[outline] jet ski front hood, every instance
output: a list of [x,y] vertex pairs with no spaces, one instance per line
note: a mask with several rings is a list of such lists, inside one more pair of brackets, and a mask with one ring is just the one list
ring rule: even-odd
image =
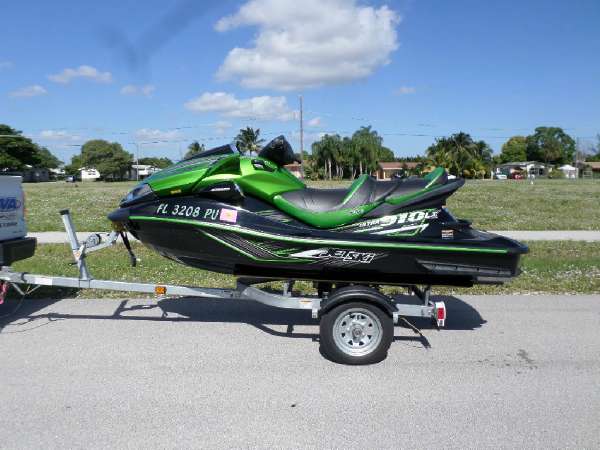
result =
[[185,194],[190,192],[197,183],[207,175],[217,162],[224,162],[223,159],[235,159],[239,158],[239,153],[228,146],[201,153],[179,162],[148,177],[143,183],[149,185],[153,192],[159,196]]

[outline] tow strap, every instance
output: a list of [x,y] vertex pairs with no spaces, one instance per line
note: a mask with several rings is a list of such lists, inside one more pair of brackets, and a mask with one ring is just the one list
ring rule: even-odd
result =
[[120,235],[127,250],[129,254],[130,258],[130,262],[132,267],[136,267],[137,261],[137,259],[133,251],[126,232],[120,231]]

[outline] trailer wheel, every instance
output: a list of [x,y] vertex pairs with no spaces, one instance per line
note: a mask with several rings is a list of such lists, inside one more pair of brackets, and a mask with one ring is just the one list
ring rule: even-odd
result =
[[360,365],[377,363],[385,359],[392,340],[394,331],[392,318],[377,306],[364,302],[349,302],[337,306],[323,315],[320,322],[320,339],[322,353],[333,361],[341,364]]

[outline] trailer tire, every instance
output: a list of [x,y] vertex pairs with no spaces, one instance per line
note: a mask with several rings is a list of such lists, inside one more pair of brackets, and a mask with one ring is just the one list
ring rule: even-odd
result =
[[392,318],[387,313],[377,306],[371,303],[355,301],[339,305],[327,312],[321,317],[320,326],[320,337],[321,353],[333,362],[351,365],[362,365],[378,363],[385,359],[393,338],[394,330]]

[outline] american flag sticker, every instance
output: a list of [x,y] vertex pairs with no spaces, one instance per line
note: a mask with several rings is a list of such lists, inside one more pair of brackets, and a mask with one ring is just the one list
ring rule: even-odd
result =
[[222,209],[220,213],[220,221],[232,223],[236,223],[237,221],[237,210],[223,209]]

